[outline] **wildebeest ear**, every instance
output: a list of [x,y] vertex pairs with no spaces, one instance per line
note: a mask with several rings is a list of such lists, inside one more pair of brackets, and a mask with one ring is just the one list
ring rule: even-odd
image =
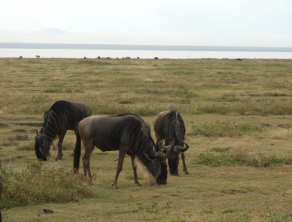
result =
[[36,133],[38,136],[38,130],[37,128]]
[[40,135],[38,133],[35,137],[35,141],[38,143],[43,143],[43,141]]

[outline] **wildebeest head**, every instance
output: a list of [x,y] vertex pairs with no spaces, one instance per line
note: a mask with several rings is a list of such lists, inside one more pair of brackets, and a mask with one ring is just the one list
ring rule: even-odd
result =
[[163,185],[167,184],[167,166],[165,158],[165,154],[159,151],[155,151],[155,147],[153,145],[153,150],[151,154],[149,155],[145,154],[145,155],[148,159],[152,161],[152,163],[158,167],[160,167],[160,171],[156,179],[156,183],[159,185]]
[[37,135],[35,137],[35,150],[37,158],[41,160],[46,160],[46,158],[50,149],[50,145],[48,141],[45,136],[40,133],[37,130]]
[[[180,143],[181,144],[176,145],[176,143],[173,143],[167,146],[164,146],[163,144],[164,140],[161,140],[158,144],[161,149],[165,152],[168,159],[168,163],[171,175],[178,175],[178,170],[179,156],[180,152],[185,152],[189,147],[189,146],[186,142],[182,140]],[[184,146],[185,144],[185,148]]]

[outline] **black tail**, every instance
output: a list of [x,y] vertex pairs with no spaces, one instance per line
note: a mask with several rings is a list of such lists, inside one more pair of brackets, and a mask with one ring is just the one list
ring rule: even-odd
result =
[[74,173],[77,173],[79,169],[80,160],[81,150],[81,138],[78,132],[76,135],[77,138],[75,147],[74,152],[74,160],[73,167]]
[[42,156],[44,155],[40,152],[39,145],[36,141],[35,144],[35,153],[37,157],[39,160],[46,161],[47,159],[47,157],[46,156]]

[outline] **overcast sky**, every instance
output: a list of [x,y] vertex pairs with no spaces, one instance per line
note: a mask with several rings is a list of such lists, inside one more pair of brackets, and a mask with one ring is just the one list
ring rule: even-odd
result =
[[[292,47],[292,0],[146,0],[142,1],[138,0],[49,0],[45,1],[37,0],[9,0],[0,2],[0,42],[61,42],[76,43],[149,44],[223,46],[253,46]],[[67,31],[65,33],[57,30]]]

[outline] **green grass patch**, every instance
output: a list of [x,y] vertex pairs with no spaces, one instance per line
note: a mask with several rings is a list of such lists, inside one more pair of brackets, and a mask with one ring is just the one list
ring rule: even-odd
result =
[[249,155],[246,150],[241,149],[237,150],[229,151],[229,148],[226,152],[223,147],[224,151],[219,154],[217,152],[206,152],[200,153],[198,157],[193,161],[194,164],[198,164],[207,165],[212,167],[229,166],[236,166],[234,165],[243,166],[264,167],[268,167],[276,165],[292,165],[292,157],[279,157],[275,155],[270,156],[268,157],[261,153],[259,153],[256,155]]
[[[127,175],[124,177],[128,180],[134,180],[134,176],[132,173],[131,175]],[[137,178],[138,176],[138,180],[144,180],[144,178],[138,175]]]
[[34,141],[29,141],[25,142],[21,142],[17,144],[16,145],[17,150],[24,151],[34,151]]
[[192,135],[210,137],[239,137],[250,134],[256,132],[260,132],[264,129],[260,126],[253,125],[246,123],[238,123],[227,121],[215,121],[217,122],[209,123],[205,123],[197,125],[193,125],[189,135]]
[[259,99],[249,99],[241,100],[236,102],[232,101],[226,102],[228,101],[215,103],[208,105],[204,105],[193,110],[194,114],[216,114],[225,115],[229,114],[234,115],[292,115],[292,102],[288,99],[283,99],[283,100],[268,98],[261,98]]

